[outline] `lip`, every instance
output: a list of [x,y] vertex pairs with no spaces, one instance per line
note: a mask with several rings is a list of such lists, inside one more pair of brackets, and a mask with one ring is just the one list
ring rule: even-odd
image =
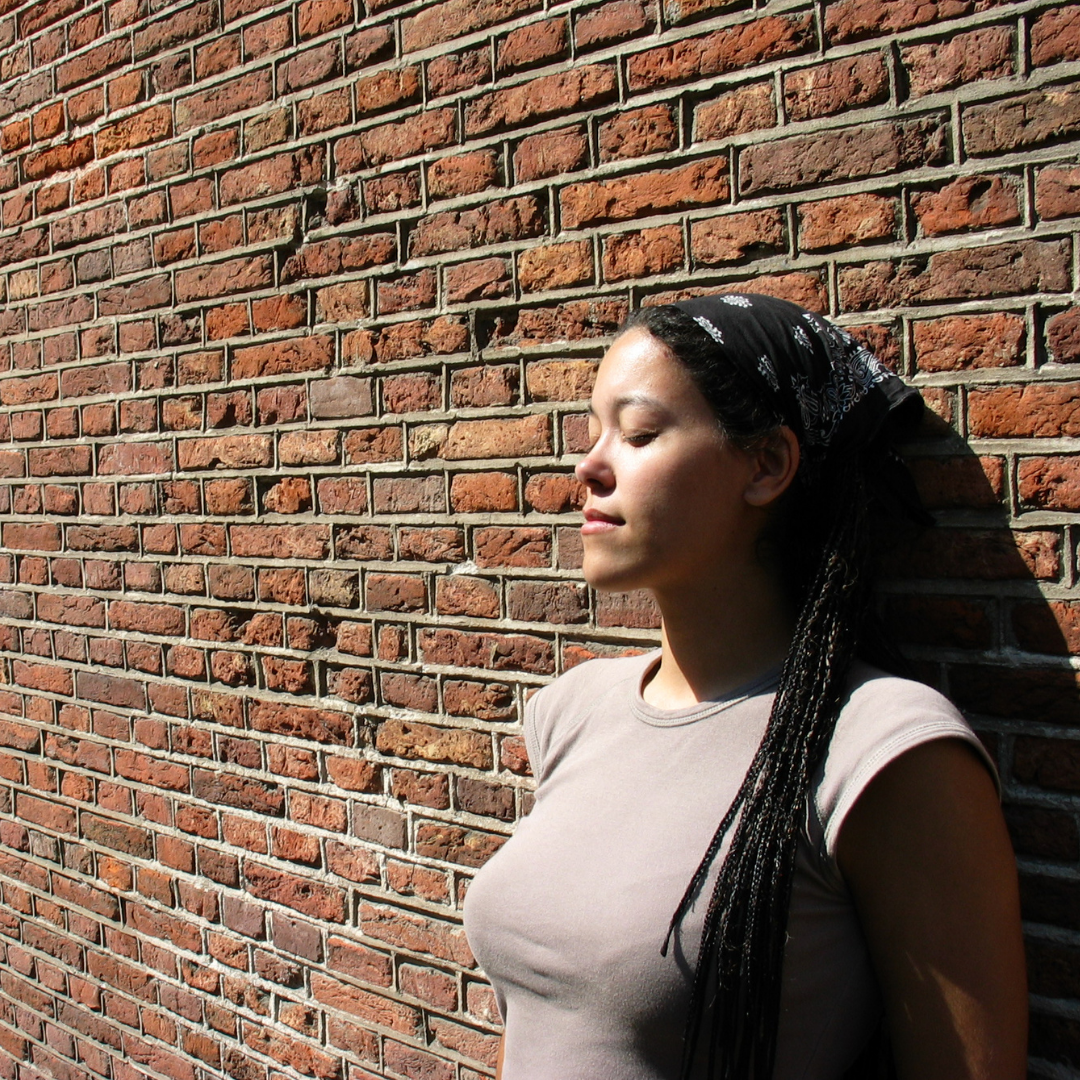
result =
[[588,508],[583,513],[585,520],[581,528],[582,535],[595,535],[611,531],[624,524],[623,520],[617,517],[606,514],[593,508]]

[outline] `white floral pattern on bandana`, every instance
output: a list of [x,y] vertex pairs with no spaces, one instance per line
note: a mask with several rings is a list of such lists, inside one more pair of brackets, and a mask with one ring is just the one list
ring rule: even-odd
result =
[[701,316],[692,316],[693,320],[697,323],[719,344],[724,344],[724,338],[720,330],[709,320]]
[[[806,446],[818,448],[828,447],[845,415],[876,385],[892,377],[892,373],[868,350],[857,342],[850,334],[810,312],[803,312],[802,317],[824,343],[830,366],[829,379],[816,389],[809,377],[795,372],[790,375],[791,387],[800,412]],[[780,393],[780,382],[775,363],[768,355],[760,354],[756,363],[757,371],[774,393]],[[811,354],[815,352],[813,340],[806,327],[797,323],[791,327],[792,338],[798,346]],[[754,308],[750,296],[735,293],[714,297],[716,301],[737,308]],[[690,316],[719,344],[725,344],[723,332],[712,322],[700,314]]]
[[812,389],[807,377],[796,374],[792,374],[792,384],[799,407],[807,442],[812,445],[828,446],[844,416],[877,384],[889,378],[892,374],[871,352],[857,342],[851,335],[807,311],[802,317],[832,346],[829,350],[831,373],[830,381],[817,390]]
[[768,383],[774,392],[779,392],[779,381],[774,367],[772,362],[767,355],[762,354],[758,357],[757,366],[759,372]]

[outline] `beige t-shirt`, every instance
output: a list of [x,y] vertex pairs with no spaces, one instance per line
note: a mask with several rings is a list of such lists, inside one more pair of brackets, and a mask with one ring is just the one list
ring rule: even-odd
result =
[[[656,710],[640,696],[644,676],[660,656],[655,652],[636,658],[592,661],[577,667],[534,696],[526,710],[525,735],[537,786],[535,807],[510,840],[481,870],[468,893],[464,919],[470,943],[495,992],[507,1028],[503,1080],[671,1080],[678,1076],[682,1038],[706,895],[688,913],[666,958],[659,954],[670,917],[738,787],[763,734],[773,700],[774,676],[725,698],[678,710]],[[906,749],[943,736],[964,739],[992,765],[962,717],[943,696],[921,684],[858,665],[824,765],[814,781],[793,881],[775,1080],[836,1080],[864,1047],[881,1013],[880,996],[855,911],[835,859],[836,838],[844,817],[873,776]]]

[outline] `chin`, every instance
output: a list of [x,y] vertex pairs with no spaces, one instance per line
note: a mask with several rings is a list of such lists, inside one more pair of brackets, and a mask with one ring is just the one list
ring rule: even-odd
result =
[[626,592],[647,587],[647,583],[642,580],[642,575],[627,567],[612,566],[610,561],[598,558],[590,559],[586,554],[582,567],[585,580],[588,585],[599,592]]

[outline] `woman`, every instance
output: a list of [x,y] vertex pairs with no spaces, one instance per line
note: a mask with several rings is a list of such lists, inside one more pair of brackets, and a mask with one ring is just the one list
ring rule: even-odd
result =
[[524,730],[538,788],[534,811],[472,884],[465,913],[470,942],[494,985],[506,1028],[499,1061],[502,1080],[838,1079],[874,1075],[884,1062],[904,1080],[1018,1080],[1025,1075],[1026,997],[1015,869],[998,804],[992,764],[956,710],[936,692],[866,664],[887,655],[870,617],[871,511],[883,506],[919,513],[906,472],[888,446],[893,429],[918,415],[918,397],[842,330],[792,304],[763,296],[720,296],[640,311],[623,329],[601,363],[591,404],[592,447],[576,471],[588,490],[582,530],[585,578],[597,589],[651,589],[663,616],[661,649],[642,657],[593,661],[569,672],[530,700]]

